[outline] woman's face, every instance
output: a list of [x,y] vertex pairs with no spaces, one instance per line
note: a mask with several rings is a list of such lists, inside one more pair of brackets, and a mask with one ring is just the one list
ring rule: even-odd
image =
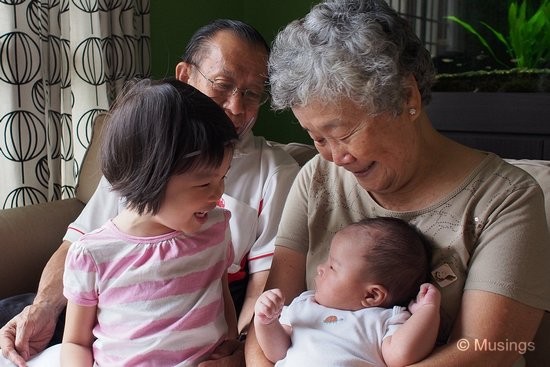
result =
[[418,134],[416,124],[407,112],[395,117],[387,112],[373,117],[350,101],[345,99],[342,103],[328,104],[313,102],[303,107],[296,107],[292,109],[294,114],[302,126],[309,134],[322,157],[353,173],[360,185],[365,189],[375,194],[384,194],[397,192],[405,187],[414,173],[415,167],[411,160],[417,149]]

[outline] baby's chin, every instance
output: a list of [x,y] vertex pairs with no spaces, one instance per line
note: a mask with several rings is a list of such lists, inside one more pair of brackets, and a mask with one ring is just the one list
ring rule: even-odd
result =
[[326,307],[331,307],[321,294],[316,290],[314,294],[314,301],[317,303]]

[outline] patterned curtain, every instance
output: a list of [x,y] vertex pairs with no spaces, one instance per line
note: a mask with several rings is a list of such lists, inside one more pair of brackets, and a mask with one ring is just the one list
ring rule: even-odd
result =
[[0,208],[15,207],[73,197],[81,160],[89,143],[94,117],[107,109],[127,79],[150,76],[150,57],[149,0],[0,0]]

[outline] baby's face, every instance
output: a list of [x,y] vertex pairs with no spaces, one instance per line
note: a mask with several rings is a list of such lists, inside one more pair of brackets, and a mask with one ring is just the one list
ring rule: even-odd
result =
[[318,266],[315,281],[316,290],[315,294],[315,298],[318,303],[327,307],[349,310],[357,310],[365,307],[361,303],[364,293],[367,284],[365,274],[367,270],[367,261],[365,257],[365,247],[354,243],[356,237],[345,231],[340,231],[333,238],[328,258]]

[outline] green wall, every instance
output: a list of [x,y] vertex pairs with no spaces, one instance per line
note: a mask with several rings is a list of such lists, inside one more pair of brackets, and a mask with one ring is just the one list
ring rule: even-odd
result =
[[[151,23],[152,77],[159,78],[172,75],[187,42],[197,28],[217,18],[228,18],[242,20],[252,25],[260,31],[270,44],[277,32],[289,22],[306,14],[312,5],[318,1],[312,0],[242,0],[238,1],[230,0],[151,0]],[[291,112],[274,113],[266,103],[262,108],[254,130],[255,134],[264,136],[268,139],[286,143],[292,141],[311,143],[310,139],[299,125]]]

